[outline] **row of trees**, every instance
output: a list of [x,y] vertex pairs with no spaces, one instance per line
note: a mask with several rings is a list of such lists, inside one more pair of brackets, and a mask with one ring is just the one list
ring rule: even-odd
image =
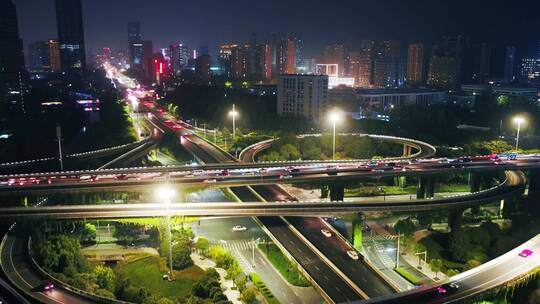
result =
[[[320,137],[307,137],[300,140],[293,135],[289,135],[281,138],[268,150],[261,155],[260,160],[270,161],[303,159],[307,160],[328,159],[332,158],[333,148],[333,139],[332,135],[324,135]],[[338,136],[336,142],[336,158],[341,159],[351,158],[358,159],[368,159],[380,157],[395,156],[400,156],[402,152],[402,147],[398,145],[377,141],[368,137],[346,136]]]

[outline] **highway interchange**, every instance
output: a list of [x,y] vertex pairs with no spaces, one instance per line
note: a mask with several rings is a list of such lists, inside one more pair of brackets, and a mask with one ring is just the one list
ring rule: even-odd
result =
[[[427,286],[404,293],[396,293],[396,288],[389,283],[366,261],[350,259],[345,252],[352,249],[347,241],[339,237],[337,232],[322,219],[315,217],[299,217],[291,215],[329,215],[341,212],[355,212],[391,208],[395,210],[419,210],[444,207],[467,206],[521,192],[524,188],[524,175],[515,170],[540,168],[540,157],[532,156],[510,159],[488,156],[455,160],[389,160],[377,162],[359,161],[343,162],[244,164],[253,160],[256,153],[268,146],[268,142],[254,146],[247,152],[241,154],[241,162],[212,144],[195,135],[186,123],[162,118],[162,112],[154,103],[144,104],[150,114],[148,118],[169,132],[175,132],[181,139],[181,143],[203,166],[132,169],[16,175],[0,176],[0,194],[67,192],[71,189],[92,191],[101,190],[125,190],[167,182],[184,186],[228,187],[243,204],[232,203],[172,204],[171,209],[174,214],[197,215],[234,216],[256,216],[264,231],[295,261],[321,292],[326,301],[337,303],[356,301],[371,303],[439,303],[462,299],[520,277],[540,265],[539,255],[533,255],[525,260],[517,254],[525,247],[540,253],[540,237],[535,237],[525,244],[492,261],[450,279],[461,286],[456,292],[442,296],[436,293],[436,286]],[[498,187],[460,197],[381,203],[330,202],[300,202],[277,184],[313,181],[334,181],[344,179],[427,174],[442,174],[460,172],[481,172],[490,171],[506,171],[506,180]],[[99,206],[100,210],[90,206],[68,206],[29,208],[5,208],[0,214],[4,218],[40,217],[51,218],[89,218],[129,216],[130,212],[135,216],[163,216],[163,204]],[[59,291],[62,295],[73,299],[58,297],[52,302],[63,303],[87,303],[75,294]],[[4,238],[3,247],[25,251],[24,243],[14,243],[15,238]],[[14,256],[21,257],[13,252],[2,250],[2,266]],[[321,236],[320,229],[330,229],[336,236],[329,238]],[[130,80],[116,77],[118,83],[134,87]],[[15,229],[11,233],[16,235],[22,231]],[[411,146],[418,147],[417,143],[411,141]],[[45,302],[50,302],[50,297],[46,297]]]

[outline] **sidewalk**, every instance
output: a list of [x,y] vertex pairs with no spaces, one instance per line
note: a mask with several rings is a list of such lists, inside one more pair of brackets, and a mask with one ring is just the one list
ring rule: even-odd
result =
[[234,284],[232,280],[225,280],[226,275],[226,271],[221,268],[217,268],[215,262],[206,258],[201,260],[201,256],[195,253],[191,253],[191,257],[193,260],[195,265],[201,268],[205,271],[210,268],[215,268],[220,275],[220,281],[221,285],[224,290],[224,294],[228,299],[230,301],[234,304],[241,304],[240,297],[240,293],[237,289],[233,290]]
[[[425,263],[422,258],[419,265],[418,257],[413,255],[413,254],[409,252],[404,255],[400,255],[401,259],[399,260],[404,260],[411,267],[416,270],[416,272],[423,274],[425,283],[430,283],[430,281],[439,281],[444,280],[447,278],[445,274],[441,272],[437,273],[437,278],[439,279],[435,279],[436,275],[430,268],[429,265]],[[422,267],[420,270],[418,267],[420,264]]]

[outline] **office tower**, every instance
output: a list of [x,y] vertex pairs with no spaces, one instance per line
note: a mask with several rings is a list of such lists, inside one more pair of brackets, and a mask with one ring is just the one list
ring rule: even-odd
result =
[[86,63],[83,25],[81,0],[55,0],[59,45],[62,71],[67,72],[74,71],[81,72],[86,69]]
[[491,45],[484,43],[473,46],[473,62],[472,66],[473,70],[470,76],[470,80],[474,83],[484,83],[487,78],[489,77],[490,73],[491,49]]
[[278,74],[294,74],[296,66],[296,46],[294,38],[289,35],[282,39],[277,50],[276,67]]
[[24,58],[22,42],[19,36],[17,18],[16,8],[11,0],[2,0],[0,3],[0,72],[2,81],[9,82],[8,86],[12,86],[14,83],[18,85],[20,74],[24,69]]
[[354,78],[355,83],[355,87],[356,85],[357,87],[360,80],[360,52],[353,51],[349,52],[349,66],[348,70],[349,72],[347,76],[353,78]]
[[443,37],[444,57],[449,58],[454,58],[455,70],[456,71],[452,72],[455,76],[452,89],[459,89],[462,83],[463,76],[463,72],[465,45],[465,40],[463,36],[454,36],[452,37]]
[[372,86],[373,68],[373,62],[374,42],[370,40],[362,40],[360,46],[360,50],[358,66],[358,81],[356,82],[356,86],[366,88]]
[[232,73],[231,58],[233,49],[238,48],[238,45],[234,44],[224,44],[226,45],[221,45],[219,48],[218,60],[221,72],[221,74],[226,76],[228,77],[232,77]]
[[28,46],[28,58],[27,62],[30,69],[40,71],[50,71],[55,72],[60,70],[60,55],[58,41],[54,39],[50,39],[46,41],[38,41],[33,43]]
[[128,22],[128,42],[129,62],[131,66],[136,67],[141,67],[142,63],[142,51],[143,47],[141,29],[139,22]]
[[373,81],[375,86],[380,87],[401,87],[404,82],[404,63],[401,52],[400,41],[394,40],[389,41],[384,41],[378,46],[374,61],[374,70],[373,68],[374,77]]
[[143,45],[142,50],[142,61],[141,66],[144,73],[148,81],[152,82],[156,79],[155,66],[153,49],[153,45],[152,41],[143,41],[142,44]]
[[262,78],[265,81],[270,81],[272,78],[272,46],[269,44],[263,44],[259,46],[260,65]]
[[513,46],[507,46],[506,49],[505,59],[504,78],[506,83],[510,83],[514,81],[515,76],[514,71],[516,52],[516,48]]
[[408,48],[407,73],[407,83],[412,84],[424,84],[424,60],[425,56],[424,49],[424,44],[409,44]]
[[233,78],[246,78],[248,75],[249,50],[249,45],[243,46],[236,46],[231,49],[230,63],[231,69],[231,74]]
[[260,61],[258,57],[259,49],[258,51],[257,44],[257,34],[253,32],[250,36],[250,38],[248,46],[249,47],[248,52],[248,73],[250,77],[254,77],[260,75],[261,73],[259,68],[260,66]]
[[303,59],[303,40],[301,35],[299,34],[295,34],[293,37],[295,41],[295,49],[296,47],[295,56],[295,66],[297,67],[302,65]]
[[39,71],[44,71],[50,69],[50,52],[48,43],[45,41],[38,41],[28,45],[28,53],[26,62],[29,69]]
[[23,89],[24,58],[22,42],[19,36],[17,18],[16,8],[11,0],[2,0],[0,3],[0,117],[4,117],[13,111],[21,112],[25,113],[24,101],[22,93]]
[[338,77],[344,77],[346,74],[346,51],[344,45],[340,44],[334,44],[326,46],[320,59],[320,62],[326,64],[338,64]]
[[206,54],[205,55],[201,55],[196,59],[195,68],[195,75],[197,82],[204,84],[208,84],[209,80],[210,82],[211,72],[210,68],[211,66],[211,59],[210,55]]
[[327,104],[328,98],[328,75],[285,74],[278,76],[278,90],[277,107],[279,115],[290,116],[299,116],[304,117],[315,123],[320,123],[323,119]]
[[449,57],[437,55],[433,55],[430,60],[428,78],[428,84],[434,87],[448,89],[452,89],[457,86],[456,81],[457,78],[456,73],[457,72],[456,67],[457,63],[455,57]]

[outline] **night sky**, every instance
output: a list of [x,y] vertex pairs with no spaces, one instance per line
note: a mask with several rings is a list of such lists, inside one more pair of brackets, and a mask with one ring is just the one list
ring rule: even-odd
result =
[[[115,49],[127,47],[127,21],[134,20],[141,22],[143,39],[154,41],[154,48],[165,47],[174,42],[187,43],[191,48],[209,44],[212,52],[220,43],[233,42],[248,42],[250,32],[257,32],[260,41],[266,39],[271,32],[282,33],[287,32],[300,33],[305,41],[305,58],[317,55],[321,46],[330,43],[346,43],[354,48],[360,39],[400,39],[406,41],[436,42],[443,35],[463,34],[475,42],[491,42],[497,45],[516,44],[520,46],[540,40],[540,0],[491,1],[487,0],[461,0],[453,1],[431,0],[347,0],[343,1],[273,0],[260,1],[256,0],[191,0],[83,0],[83,9],[86,44],[95,51],[105,46]],[[14,0],[18,10],[20,31],[25,45],[34,41],[57,37],[56,28],[54,0]]]

